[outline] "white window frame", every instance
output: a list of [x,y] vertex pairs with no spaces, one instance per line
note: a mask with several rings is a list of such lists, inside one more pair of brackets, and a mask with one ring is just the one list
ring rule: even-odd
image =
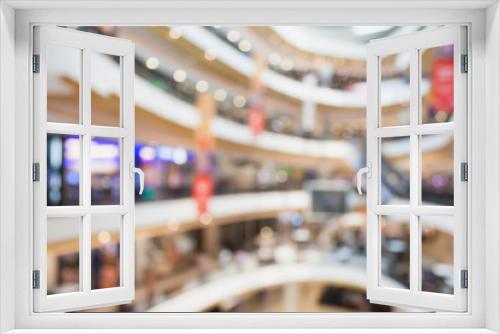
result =
[[[34,201],[33,206],[34,213],[33,222],[34,238],[33,267],[38,273],[39,288],[34,289],[34,312],[55,311],[70,311],[102,306],[128,303],[134,299],[135,291],[134,272],[134,255],[135,235],[134,212],[135,197],[134,190],[134,70],[134,44],[127,40],[56,27],[36,26],[34,30],[34,52],[39,58],[39,73],[33,74],[34,116],[34,139],[33,143],[34,161],[39,167],[39,180],[33,184]],[[79,114],[79,124],[49,122],[47,118],[47,71],[48,61],[47,49],[49,45],[56,45],[80,51]],[[79,228],[79,291],[49,295],[47,293],[47,220],[53,218],[77,218],[81,220]],[[69,206],[47,206],[47,134],[75,135],[80,137],[80,188],[79,205]],[[120,277],[119,286],[111,288],[91,290],[91,267],[92,217],[99,215],[120,215],[119,243]],[[92,68],[93,64],[91,54],[102,54],[120,57],[120,87],[119,124],[113,127],[96,125],[92,122],[91,97]],[[103,137],[119,140],[120,160],[120,203],[113,205],[91,205],[91,141],[93,137]]]
[[[461,286],[462,270],[467,270],[467,180],[461,180],[461,163],[467,163],[467,73],[462,73],[462,55],[467,55],[467,32],[465,26],[450,26],[437,28],[405,35],[395,36],[371,41],[367,48],[367,88],[368,92],[367,123],[367,162],[371,169],[367,183],[367,267],[368,276],[367,297],[373,302],[382,304],[411,306],[427,309],[463,312],[467,310],[467,289]],[[421,90],[421,57],[424,49],[453,44],[454,111],[452,121],[440,123],[422,123]],[[422,218],[427,216],[443,216],[452,217],[453,255],[453,294],[447,294],[422,291],[422,253],[421,240]],[[449,134],[453,139],[453,148],[454,202],[452,206],[426,205],[421,204],[421,178],[423,167],[421,157],[422,135],[438,135]],[[382,126],[382,110],[380,102],[381,60],[384,56],[401,54],[405,52],[410,53],[410,79],[409,94],[410,98],[409,121],[408,125]],[[388,287],[381,284],[381,252],[382,238],[380,217],[402,215],[408,218],[410,237],[409,289]],[[410,195],[407,205],[381,204],[381,155],[381,139],[398,137],[408,138],[410,151],[408,155],[410,167],[409,173]]]
[[[159,328],[166,332],[177,332],[181,329],[191,329],[188,333],[250,333],[288,332],[299,333],[346,333],[355,331],[365,333],[387,333],[389,328],[398,333],[500,333],[500,292],[499,259],[500,229],[497,223],[500,217],[499,147],[500,141],[499,127],[500,89],[500,11],[496,1],[401,1],[359,2],[339,1],[289,2],[285,5],[277,0],[264,2],[243,0],[233,4],[215,1],[210,4],[192,1],[162,3],[155,1],[118,2],[103,0],[98,2],[76,1],[70,4],[56,1],[26,1],[8,0],[0,3],[0,157],[0,219],[0,332],[13,330],[17,333],[46,333],[48,328],[65,330],[59,332],[100,333],[112,333],[111,328],[128,329],[128,333],[147,333]],[[468,24],[471,32],[469,40],[471,56],[468,123],[470,163],[468,249],[471,267],[467,313],[359,314],[42,314],[32,313],[31,269],[32,229],[32,203],[26,200],[32,195],[30,142],[32,133],[30,67],[32,25],[36,24],[143,25],[194,24],[301,24],[328,25],[373,24],[378,25],[401,24]],[[15,149],[11,139],[15,137]]]

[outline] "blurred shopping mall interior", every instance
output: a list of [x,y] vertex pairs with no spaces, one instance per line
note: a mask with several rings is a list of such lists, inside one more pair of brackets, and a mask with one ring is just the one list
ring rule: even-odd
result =
[[[133,303],[90,310],[106,312],[404,312],[408,309],[369,303],[366,297],[366,197],[356,191],[355,174],[366,162],[366,47],[370,40],[430,29],[422,26],[172,26],[138,27],[86,26],[73,29],[128,39],[135,43],[135,161],[145,174],[144,193],[140,195],[136,186],[135,297]],[[68,135],[47,135],[47,202],[48,206],[78,205],[80,190],[80,137]],[[453,115],[453,47],[438,47],[422,52],[422,117],[429,123],[447,122]],[[75,123],[79,108],[78,53],[53,45],[49,51],[47,121]],[[430,218],[422,224],[422,290],[453,294],[453,237],[450,222]],[[48,294],[77,291],[80,266],[78,224],[48,221]],[[431,205],[453,205],[453,136],[428,135],[422,147],[422,200]],[[120,144],[115,140],[94,137],[91,143],[91,204],[113,204],[120,200]],[[120,223],[109,219],[93,225],[91,262],[92,290],[117,286],[120,280]],[[409,115],[409,56],[405,53],[382,58],[381,104],[386,125],[407,124]],[[119,62],[111,56],[91,55],[92,120],[103,126],[119,123]],[[409,287],[409,218],[392,216],[383,220],[381,245],[382,275],[388,286]],[[409,140],[405,138],[382,139],[381,195],[385,204],[409,203]]]

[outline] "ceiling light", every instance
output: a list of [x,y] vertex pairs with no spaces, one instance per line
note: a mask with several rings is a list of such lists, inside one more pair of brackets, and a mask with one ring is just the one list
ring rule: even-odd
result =
[[238,46],[239,48],[242,52],[249,52],[252,48],[252,44],[247,40],[243,40],[241,41],[240,42]]
[[240,33],[238,31],[234,30],[230,30],[227,34],[226,36],[229,41],[233,42],[233,43],[238,41],[240,38]]
[[281,69],[284,71],[290,71],[294,68],[294,64],[292,60],[288,59],[283,59],[283,60],[280,65]]
[[111,241],[111,237],[110,233],[106,231],[101,231],[97,236],[98,241],[102,244],[106,244],[110,242]]
[[203,80],[201,80],[196,83],[196,89],[199,93],[203,93],[207,91],[209,86],[207,81]]
[[245,97],[239,95],[235,97],[234,96],[233,103],[236,107],[241,108],[245,106],[246,102],[246,101]]
[[154,57],[150,57],[146,60],[145,64],[148,69],[153,70],[157,69],[158,68],[160,63],[159,62],[158,58]]
[[185,71],[180,69],[175,71],[174,71],[173,75],[173,79],[177,82],[181,82],[185,81],[187,76]]
[[225,100],[227,96],[227,92],[223,89],[218,89],[214,92],[214,96],[215,100],[220,102]]
[[175,148],[173,152],[173,157],[172,155],[173,161],[173,162],[177,164],[177,165],[181,165],[185,164],[188,160],[188,154],[186,150],[182,148]]
[[139,157],[144,161],[153,161],[156,157],[156,149],[150,146],[143,146],[139,151]]
[[268,56],[268,61],[271,65],[276,66],[278,66],[281,62],[282,58],[281,55],[280,55],[276,53],[273,53]]
[[169,32],[169,36],[170,38],[175,40],[180,38],[181,36],[182,38],[182,33],[178,30],[174,28],[171,28]]
[[215,52],[215,51],[209,49],[205,51],[204,56],[207,61],[212,61],[216,59],[217,57],[216,53]]
[[200,216],[200,221],[202,225],[210,225],[212,223],[213,219],[213,218],[209,213],[205,213]]

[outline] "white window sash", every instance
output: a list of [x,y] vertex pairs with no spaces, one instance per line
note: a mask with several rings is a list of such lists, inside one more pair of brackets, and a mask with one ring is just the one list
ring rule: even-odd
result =
[[[390,305],[417,307],[432,310],[458,311],[462,312],[467,310],[467,289],[461,288],[461,270],[467,270],[467,182],[461,181],[461,162],[467,162],[467,129],[466,125],[467,97],[467,73],[461,73],[461,55],[466,53],[466,27],[454,26],[372,41],[368,47],[367,72],[368,89],[367,128],[367,160],[372,169],[367,184],[367,209],[368,213],[367,240],[367,263],[368,277],[367,296],[373,302]],[[419,88],[420,74],[420,49],[454,44],[454,117],[451,123],[419,124],[420,92]],[[421,291],[421,270],[422,256],[419,217],[428,215],[454,215],[453,233],[454,247],[453,277],[454,293],[450,295]],[[445,133],[453,132],[454,144],[454,206],[426,206],[419,203],[421,191],[421,176],[419,135]],[[379,107],[380,57],[406,51],[411,52],[410,83],[410,125],[382,128],[378,127],[380,114]],[[380,286],[381,260],[381,236],[378,215],[392,215],[403,214],[410,216],[410,275],[409,279],[410,289],[400,289]],[[410,140],[410,205],[382,205],[378,203],[381,189],[380,166],[380,138],[408,136]]]
[[[34,298],[33,303],[35,312],[56,311],[71,311],[130,302],[134,297],[134,244],[135,240],[134,213],[134,175],[132,169],[134,165],[134,104],[133,91],[134,69],[134,46],[130,41],[67,29],[50,27],[36,27],[34,38],[34,53],[40,56],[40,72],[33,75],[34,85],[34,161],[40,163],[40,181],[34,183],[34,247],[33,270],[39,270],[39,289],[34,289]],[[80,93],[80,124],[68,124],[47,122],[47,69],[46,48],[49,43],[81,50]],[[79,292],[72,292],[47,295],[47,221],[48,217],[82,217],[80,228]],[[80,206],[71,206],[47,207],[47,161],[46,156],[47,134],[80,135]],[[120,241],[120,283],[119,287],[91,290],[91,216],[97,214],[121,214]],[[120,125],[116,127],[95,126],[91,124],[91,89],[90,84],[91,52],[121,57],[121,70]],[[120,205],[91,206],[91,184],[90,151],[91,140],[94,136],[120,139]]]

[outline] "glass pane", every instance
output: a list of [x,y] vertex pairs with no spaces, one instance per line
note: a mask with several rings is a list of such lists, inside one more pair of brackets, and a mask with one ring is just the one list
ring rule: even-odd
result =
[[79,136],[61,135],[48,134],[47,139],[47,206],[57,206],[80,205],[80,152],[81,142]]
[[420,136],[421,165],[422,181],[422,186],[421,203],[427,205],[441,205],[454,206],[454,156],[453,151],[454,145],[453,134],[450,132],[437,135],[426,135]]
[[81,50],[74,48],[56,45],[48,44],[46,56],[47,60],[47,120],[50,122],[73,123],[80,123],[79,101],[80,99],[81,55]]
[[120,103],[121,79],[120,58],[105,55],[92,52],[90,57],[91,65],[91,88],[92,92],[91,103],[91,123],[94,125],[120,127]]
[[394,138],[380,138],[381,149],[380,166],[381,179],[379,204],[409,204],[410,184],[409,180],[410,156],[410,141],[409,137],[398,137]]
[[421,224],[422,242],[422,291],[453,294],[453,250],[453,216],[422,216],[420,219]]
[[120,287],[120,240],[122,220],[122,215],[94,215],[92,219],[92,266],[91,270],[92,276],[91,289],[97,289]]
[[385,56],[381,58],[380,99],[380,122],[379,126],[383,127],[403,125],[409,125],[410,113],[410,60],[411,56],[410,52],[403,52],[403,53]]
[[103,138],[93,137],[91,143],[91,205],[103,205],[120,204],[120,140],[112,138]]
[[421,77],[421,123],[438,123],[451,121],[453,117],[454,107],[454,64],[453,53],[454,55],[453,45],[448,45],[425,49],[421,51],[421,66],[422,70]]
[[389,287],[394,288],[409,289],[410,259],[410,222],[408,216],[400,215],[395,216],[379,216],[379,222],[381,237],[380,251],[381,261],[381,268],[379,283],[380,287]]
[[47,223],[47,292],[49,295],[79,291],[79,252],[81,217],[74,217],[72,218],[48,218]]

